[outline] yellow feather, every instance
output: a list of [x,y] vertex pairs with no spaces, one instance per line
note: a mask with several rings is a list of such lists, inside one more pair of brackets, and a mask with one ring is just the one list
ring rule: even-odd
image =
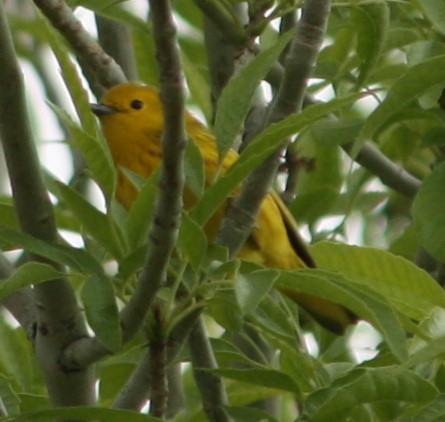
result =
[[[143,177],[148,177],[158,166],[161,159],[161,147],[160,142],[164,124],[162,108],[157,91],[153,88],[133,83],[116,85],[104,94],[100,104],[108,107],[109,113],[97,113],[100,118],[104,134],[116,165],[129,169]],[[267,267],[289,270],[315,266],[312,259],[299,235],[295,221],[276,193],[272,192],[265,197],[260,209],[256,224],[250,236],[239,252],[239,257],[256,262]],[[342,333],[348,325],[355,322],[355,316],[341,305],[315,296],[291,291],[283,291],[298,303],[326,328],[337,333]],[[186,130],[198,147],[203,157],[206,175],[206,184],[213,180],[217,168],[218,156],[216,144],[214,137],[203,124],[187,113],[185,117]],[[136,189],[119,170],[116,197],[128,210],[137,195]],[[205,228],[206,233],[210,241],[214,239],[224,213],[224,207],[210,219]],[[224,159],[221,171],[223,174],[239,156],[231,149]],[[184,194],[185,207],[190,208],[196,202],[193,194],[186,190]]]

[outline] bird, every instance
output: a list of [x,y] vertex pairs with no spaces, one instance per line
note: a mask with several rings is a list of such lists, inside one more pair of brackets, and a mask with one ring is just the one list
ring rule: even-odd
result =
[[[157,88],[134,82],[128,82],[115,85],[108,89],[97,104],[91,104],[92,112],[99,118],[103,133],[118,171],[116,193],[116,199],[128,210],[137,196],[138,190],[120,169],[124,167],[146,179],[158,168],[162,158],[161,139],[164,126],[163,106]],[[287,270],[296,270],[304,268],[314,268],[316,265],[298,231],[297,225],[292,215],[275,191],[270,191],[262,201],[256,221],[251,233],[237,254],[239,258],[254,262],[264,267]],[[348,326],[355,323],[357,318],[350,310],[341,305],[326,299],[292,289],[281,291],[302,308],[323,327],[336,334],[343,334]],[[218,149],[214,135],[206,126],[186,110],[184,117],[186,132],[199,149],[203,158],[206,178],[206,188],[216,176],[219,163]],[[218,209],[205,225],[204,230],[210,242],[214,240],[230,200],[228,197],[225,205]],[[238,153],[232,149],[224,157],[219,171],[223,175],[238,158]],[[198,198],[185,186],[183,197],[184,208],[189,209],[194,206]]]

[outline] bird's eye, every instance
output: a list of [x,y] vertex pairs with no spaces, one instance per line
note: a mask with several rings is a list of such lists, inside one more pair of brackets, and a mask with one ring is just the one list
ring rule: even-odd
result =
[[143,101],[139,100],[133,100],[130,104],[131,108],[138,110],[142,109],[144,105]]

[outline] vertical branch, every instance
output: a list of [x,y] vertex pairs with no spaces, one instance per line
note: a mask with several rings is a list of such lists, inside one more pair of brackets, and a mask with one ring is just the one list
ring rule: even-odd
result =
[[137,73],[134,54],[134,50],[129,46],[132,46],[132,34],[127,26],[119,22],[96,15],[96,22],[100,44],[107,53],[120,65],[128,80],[137,80]]
[[153,321],[150,334],[149,345],[151,365],[151,391],[150,414],[155,417],[164,418],[166,413],[168,396],[167,365],[167,351],[162,312],[162,308],[155,306],[153,310]]
[[[48,242],[57,242],[57,233],[53,209],[44,185],[26,106],[24,86],[20,69],[16,59],[13,44],[5,14],[3,2],[0,2],[0,74],[0,134],[12,188],[14,204],[22,230],[28,234]],[[75,373],[65,373],[58,360],[64,346],[71,341],[87,335],[86,328],[73,291],[68,281],[62,278],[49,281],[35,286],[33,292],[37,313],[37,329],[35,341],[36,354],[48,387],[50,399],[53,404],[59,406],[78,404],[90,404],[94,402],[94,383],[91,369],[85,369]],[[32,256],[33,259],[43,261],[42,257]],[[51,264],[58,268],[58,264]]]
[[[282,81],[278,93],[270,110],[266,125],[280,120],[292,113],[300,111],[305,93],[307,81],[313,69],[323,37],[330,9],[330,0],[307,0],[304,6],[297,33],[292,41],[288,58],[287,58]],[[234,200],[232,206],[228,209],[217,238],[218,242],[228,247],[231,254],[236,254],[247,238],[256,220],[256,216],[263,199],[269,190],[272,183],[275,178],[280,159],[281,148],[273,154],[248,177],[239,196]]]
[[158,198],[155,205],[152,224],[149,234],[149,251],[137,285],[135,291],[128,304],[121,313],[121,319],[124,330],[124,340],[130,338],[139,328],[160,286],[165,279],[167,266],[177,238],[182,207],[182,195],[184,183],[183,157],[186,144],[186,139],[184,119],[184,90],[178,48],[176,42],[176,29],[171,14],[170,5],[167,0],[160,1],[150,0],[150,7],[153,23],[153,31],[160,71],[160,94],[163,105],[164,119],[164,129],[162,137],[162,153],[163,159],[160,172]]
[[190,335],[189,344],[191,355],[192,364],[194,369],[194,376],[202,397],[203,403],[203,409],[207,416],[209,422],[223,422],[232,421],[224,409],[224,406],[228,404],[227,396],[221,378],[204,370],[216,368],[217,364],[202,319],[200,319],[194,326]]

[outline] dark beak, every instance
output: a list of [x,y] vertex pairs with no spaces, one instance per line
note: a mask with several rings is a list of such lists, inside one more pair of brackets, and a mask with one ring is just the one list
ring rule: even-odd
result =
[[100,117],[105,115],[109,115],[115,113],[117,110],[113,107],[102,104],[97,104],[91,103],[90,106],[92,111],[96,116]]

